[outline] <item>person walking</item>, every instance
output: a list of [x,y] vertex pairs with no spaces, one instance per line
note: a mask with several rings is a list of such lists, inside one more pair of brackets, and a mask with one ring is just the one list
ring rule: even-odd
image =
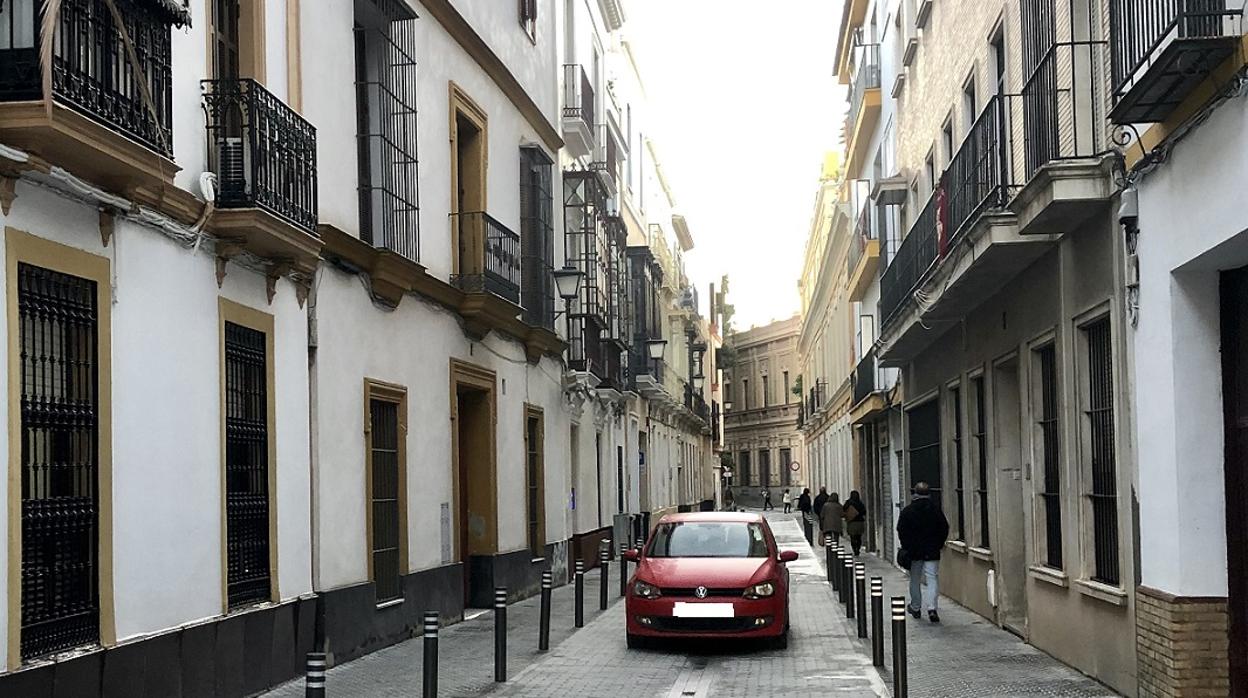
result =
[[824,504],[820,515],[821,545],[825,545],[828,538],[838,541],[843,531],[844,519],[844,512],[843,507],[839,500],[839,494],[834,492],[828,498]]
[[846,532],[849,537],[854,556],[858,556],[861,549],[863,536],[865,532],[867,509],[857,490],[852,490],[843,507],[846,524]]
[[761,492],[763,500],[763,510],[765,511],[770,509],[774,511],[774,505],[772,504],[770,491],[765,486]]
[[[899,552],[899,563],[904,567],[908,561],[910,576],[910,601],[908,610],[915,619],[921,618],[922,609],[926,608],[930,622],[939,624],[938,603],[938,567],[942,549],[949,532],[949,523],[937,503],[932,500],[929,485],[921,480],[913,487],[913,501],[903,509],[898,518],[897,531],[902,548]],[[925,582],[925,588],[921,590],[921,582]]]
[[783,513],[791,513],[792,507],[792,499],[790,490],[787,488],[783,490],[782,495]]
[[829,496],[827,492],[826,486],[821,486],[818,493],[813,502],[813,512],[816,517],[822,516],[821,515],[823,507]]
[[809,488],[804,488],[798,500],[798,508],[803,524],[803,529],[808,542],[813,543],[813,531],[816,525],[813,513],[813,506]]

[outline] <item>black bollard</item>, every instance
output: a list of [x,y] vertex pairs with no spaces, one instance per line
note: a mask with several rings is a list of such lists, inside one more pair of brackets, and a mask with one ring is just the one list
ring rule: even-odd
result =
[[326,689],[326,654],[322,652],[310,652],[306,654],[305,677],[305,698],[324,698]]
[[892,597],[891,601],[892,619],[892,635],[894,687],[893,694],[894,698],[907,698],[907,676],[905,615],[906,617],[905,597]]
[[835,558],[833,545],[830,541],[825,547],[826,555],[826,567],[828,584],[832,585],[834,591],[835,591],[838,579],[835,574],[835,567],[834,562]]
[[884,666],[884,633],[883,584],[881,576],[871,577],[870,583],[871,587],[872,623],[872,648],[873,666],[878,667]]
[[805,537],[808,543],[813,545],[814,540],[811,523],[810,519],[804,515],[802,516],[803,522],[803,529]]
[[578,559],[575,563],[575,628],[584,628],[584,563]]
[[428,611],[424,613],[423,668],[423,698],[436,698],[438,691],[438,644],[439,614],[435,611]]
[[507,639],[507,587],[495,587],[494,612],[495,666],[495,682],[505,682],[507,677],[507,651],[506,647]]
[[843,606],[846,601],[846,585],[844,577],[844,566],[845,564],[843,551],[838,551],[838,556],[835,562],[837,578],[837,584],[838,600]]
[[844,578],[846,586],[845,596],[846,600],[846,617],[850,619],[854,619],[856,615],[855,591],[853,586],[854,568],[854,563],[847,553],[843,567],[845,576]]
[[866,587],[865,566],[861,563],[857,563],[854,570],[855,576],[855,593],[857,601],[858,612],[857,617],[857,638],[864,638],[868,637],[867,626],[868,621],[867,614]]
[[547,571],[542,574],[541,598],[539,626],[539,651],[549,651],[551,614],[551,607],[553,584],[553,577],[551,571]]
[[628,571],[628,566],[624,556],[627,548],[625,543],[621,543],[619,550],[619,596],[624,597],[627,593]]
[[609,587],[608,583],[609,575],[609,550],[605,548],[600,551],[600,588],[599,599],[600,611],[606,611],[608,604],[608,591]]

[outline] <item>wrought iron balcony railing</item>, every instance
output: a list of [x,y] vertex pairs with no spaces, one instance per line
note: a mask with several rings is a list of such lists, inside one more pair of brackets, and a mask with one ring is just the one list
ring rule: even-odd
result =
[[855,66],[856,71],[853,80],[848,118],[848,123],[852,125],[856,122],[868,90],[881,88],[880,53],[879,44],[865,44],[854,48],[856,61]]
[[564,64],[563,69],[563,85],[564,89],[563,110],[563,118],[581,119],[591,131],[597,125],[595,110],[595,93],[593,85],[588,75],[582,66],[578,64]]
[[455,286],[468,293],[489,293],[519,305],[522,262],[520,236],[484,212],[477,211],[451,214],[458,229],[460,256],[460,273],[453,275],[451,281]]
[[986,104],[941,178],[940,186],[945,196],[945,240],[941,241],[941,250],[956,241],[965,229],[965,224],[987,208],[1003,206],[1008,201],[1008,183],[1006,163],[1007,145],[1005,122],[1004,98],[995,95]]
[[938,212],[937,193],[934,192],[896,251],[881,279],[880,316],[886,326],[909,296],[929,267],[937,261],[938,245]]
[[876,352],[872,347],[858,363],[855,369],[853,387],[853,404],[857,405],[873,393],[882,388],[879,378],[879,369],[876,362]]
[[543,256],[531,256],[526,253],[523,258],[523,287],[521,297],[524,321],[531,326],[554,330],[555,310],[554,286],[552,274],[553,269]]
[[[172,155],[171,26],[184,24],[190,17],[172,10],[177,6],[166,3],[115,0],[139,65],[134,66],[112,13],[105,0],[60,0],[52,49],[51,98],[167,157]],[[39,56],[41,21],[50,4],[44,0],[0,0],[0,102],[39,100],[44,98]],[[144,85],[151,99],[150,108],[143,94]]]
[[216,206],[220,208],[260,208],[284,220],[314,235],[318,221],[317,197],[316,136],[314,127],[254,79],[202,80],[203,106],[207,119],[209,167],[217,176]]
[[1112,0],[1109,4],[1112,80],[1115,101],[1114,120],[1119,123],[1162,120],[1233,50],[1243,29],[1240,20],[1244,10],[1243,3],[1224,0]]
[[877,234],[872,222],[871,207],[864,205],[856,223],[854,234],[851,236],[847,268],[851,278],[866,252],[869,241],[877,239]]
[[596,142],[593,149],[591,168],[610,180],[604,181],[604,185],[614,189],[619,176],[619,160],[615,138],[611,135],[608,124],[599,124],[596,128]]

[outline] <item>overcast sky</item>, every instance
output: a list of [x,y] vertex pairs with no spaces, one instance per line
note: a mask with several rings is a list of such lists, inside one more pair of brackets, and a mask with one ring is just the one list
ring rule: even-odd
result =
[[738,330],[792,316],[800,310],[797,288],[823,154],[838,145],[844,116],[844,92],[832,73],[841,2],[827,0],[629,0],[625,32],[634,43],[649,103],[650,128],[680,211],[687,217],[696,245],[686,264],[704,297],[706,285],[727,272],[731,279],[730,300],[738,311],[733,323]]

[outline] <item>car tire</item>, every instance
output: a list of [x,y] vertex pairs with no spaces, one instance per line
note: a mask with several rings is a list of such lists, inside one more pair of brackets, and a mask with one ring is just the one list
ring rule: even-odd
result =
[[629,649],[643,649],[646,645],[646,639],[638,635],[628,633],[626,636],[626,644]]
[[784,650],[788,648],[789,638],[789,629],[787,625],[781,634],[772,639],[770,645],[771,649],[780,650]]

